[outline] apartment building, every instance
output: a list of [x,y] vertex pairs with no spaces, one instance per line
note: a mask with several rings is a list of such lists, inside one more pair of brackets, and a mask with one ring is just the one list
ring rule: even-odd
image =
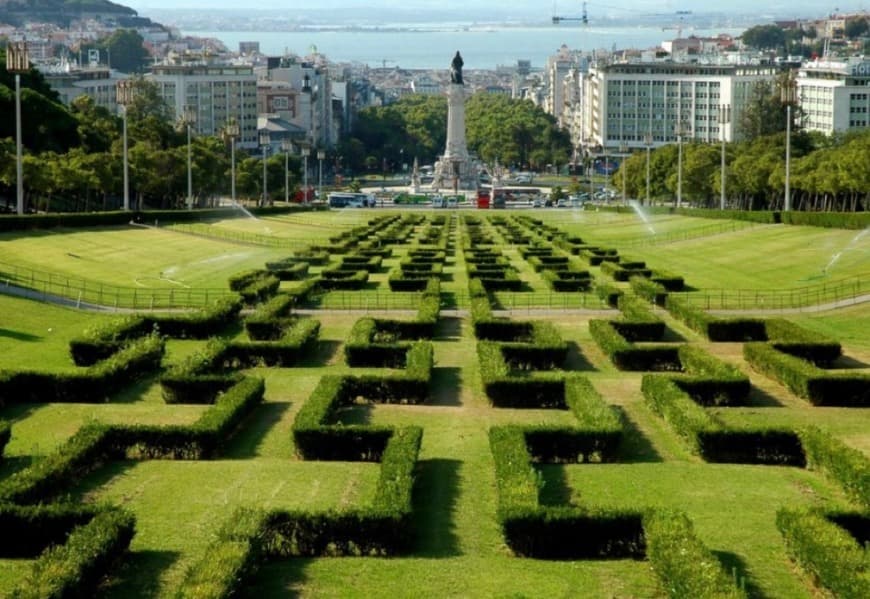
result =
[[842,61],[817,61],[805,63],[798,71],[797,80],[797,94],[802,116],[802,125],[806,130],[822,132],[829,135],[836,132],[865,129],[870,125],[870,61],[861,57]]

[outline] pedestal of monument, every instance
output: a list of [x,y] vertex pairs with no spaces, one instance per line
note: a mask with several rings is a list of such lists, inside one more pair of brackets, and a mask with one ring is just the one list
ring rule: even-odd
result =
[[451,83],[447,89],[448,103],[447,134],[446,148],[444,154],[436,164],[434,176],[433,186],[443,190],[452,190],[455,183],[460,190],[478,189],[478,174],[469,157],[466,143],[464,102],[465,98],[465,89],[463,83]]

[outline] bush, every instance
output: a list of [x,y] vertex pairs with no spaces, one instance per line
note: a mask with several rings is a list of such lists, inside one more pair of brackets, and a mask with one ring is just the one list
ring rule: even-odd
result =
[[777,380],[789,388],[792,392],[817,406],[830,406],[863,407],[870,406],[870,376],[861,373],[849,374],[829,374],[807,361],[780,351],[773,344],[761,343],[746,343],[743,348],[744,357],[755,369]]
[[643,526],[646,542],[646,556],[668,596],[678,599],[688,598],[735,599],[747,597],[746,592],[735,586],[735,581],[724,570],[718,559],[701,541],[695,534],[691,522],[684,513],[672,510],[657,509],[648,511],[643,517]]
[[100,403],[108,400],[111,395],[140,376],[159,368],[164,352],[164,341],[158,335],[150,335],[134,341],[118,352],[88,368],[64,372],[44,372],[23,370],[15,371],[0,371],[0,407],[6,403],[46,403],[55,402]]
[[51,597],[79,597],[90,596],[93,590],[106,574],[111,566],[128,548],[134,533],[135,520],[130,513],[115,508],[98,513],[89,523],[73,530],[65,544],[52,547],[43,553],[34,563],[31,571],[13,592],[12,597],[23,599]]
[[833,592],[835,596],[850,599],[862,599],[870,596],[870,566],[867,557],[867,549],[863,548],[844,530],[831,522],[816,510],[793,510],[784,508],[777,511],[776,524],[784,539],[787,551],[791,557],[825,587]]
[[809,427],[800,431],[800,437],[807,457],[807,461],[810,468],[822,470],[842,487],[848,495],[858,502],[866,509],[870,509],[870,459],[863,453],[846,445],[826,432],[816,427]]

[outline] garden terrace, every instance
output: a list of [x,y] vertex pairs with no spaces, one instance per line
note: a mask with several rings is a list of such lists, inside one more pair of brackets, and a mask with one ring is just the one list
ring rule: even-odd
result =
[[[103,279],[105,285],[139,285],[139,294],[161,287],[195,294],[207,287],[219,291],[195,311],[141,312],[118,317],[0,295],[0,370],[14,378],[27,371],[46,378],[83,373],[159,334],[160,354],[137,377],[121,368],[116,388],[81,382],[82,396],[70,402],[48,390],[27,404],[13,393],[0,409],[0,596],[48,586],[44,575],[62,571],[64,593],[103,597],[345,596],[351,586],[359,596],[573,596],[581,589],[584,597],[818,597],[826,594],[865,596],[870,414],[867,407],[817,407],[747,360],[746,336],[827,376],[844,374],[859,379],[870,371],[870,313],[865,305],[806,313],[710,314],[705,301],[719,288],[750,281],[765,308],[765,293],[790,284],[822,290],[840,268],[850,277],[867,272],[858,259],[870,247],[867,235],[846,250],[858,232],[652,214],[653,237],[635,215],[604,211],[350,210],[197,223],[198,233],[119,226],[1,234],[10,259],[30,261],[41,252],[65,283],[49,287],[75,304],[79,292],[73,277]],[[675,355],[670,372],[619,370],[594,337],[594,321],[603,321],[636,350],[660,346]],[[573,269],[588,270],[593,292],[551,292],[545,273],[521,256],[521,249],[550,245]],[[752,334],[717,343],[654,303],[656,295],[683,303],[717,321],[743,320]],[[654,273],[650,278],[615,281],[572,251],[581,244],[639,256]],[[246,285],[275,275],[266,265],[308,263],[306,279],[286,280],[242,312],[243,301],[228,281],[254,271]],[[382,258],[361,290],[322,291],[321,271]],[[421,291],[391,293],[389,279],[403,262],[438,257],[440,276],[420,278]],[[527,291],[489,293],[473,274],[511,266]],[[300,344],[291,360],[273,365],[263,353],[249,359],[228,352],[262,343],[277,353],[293,336]],[[793,279],[817,275],[837,251],[845,250],[828,270],[829,277],[799,283]],[[820,266],[818,256],[799,251],[800,242],[831,249]],[[385,243],[378,236],[392,228],[405,232],[401,243]],[[779,256],[779,272],[770,274],[768,251],[792,249]],[[178,403],[167,403],[163,391],[176,377]],[[693,286],[678,293],[665,280],[683,278]],[[787,254],[800,275],[780,267]],[[489,246],[472,245],[471,239],[487,239]]]

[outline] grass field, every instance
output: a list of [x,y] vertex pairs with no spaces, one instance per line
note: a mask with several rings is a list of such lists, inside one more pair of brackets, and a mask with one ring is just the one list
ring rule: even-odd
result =
[[[665,597],[647,562],[640,560],[549,561],[512,557],[498,526],[494,465],[487,434],[491,426],[506,424],[571,424],[575,420],[567,411],[494,409],[483,393],[473,331],[467,316],[441,317],[434,337],[435,359],[429,401],[421,405],[356,405],[339,413],[340,422],[422,426],[423,437],[414,490],[414,544],[409,555],[397,558],[316,558],[266,563],[249,583],[245,597]],[[114,461],[83,480],[72,490],[72,500],[122,505],[134,513],[138,524],[129,555],[99,591],[102,597],[170,597],[236,507],[341,509],[371,503],[379,471],[374,463],[305,461],[296,456],[291,429],[293,420],[323,375],[380,371],[348,367],[342,347],[359,315],[346,311],[385,292],[387,269],[374,275],[372,287],[344,303],[314,315],[322,324],[317,350],[299,367],[249,369],[266,380],[265,402],[244,422],[219,459],[208,461]],[[755,597],[821,597],[824,593],[789,561],[773,518],[780,506],[853,507],[838,486],[820,473],[797,468],[705,464],[647,407],[640,392],[641,373],[618,372],[591,338],[587,321],[599,315],[578,311],[560,312],[557,306],[533,317],[551,321],[570,346],[565,369],[582,373],[625,420],[626,435],[617,464],[539,466],[542,504],[639,508],[653,506],[680,507],[690,516],[701,539]],[[121,284],[145,272],[167,272],[188,284],[222,286],[233,272],[260,266],[277,252],[160,230],[113,229],[10,236],[4,240],[8,262],[38,255],[60,272]],[[631,250],[655,266],[683,274],[693,286],[788,285],[813,272],[830,252],[846,247],[855,232],[765,226],[739,227],[732,231]],[[206,407],[164,404],[156,376],[136,381],[107,403],[11,405],[0,409],[0,418],[13,421],[13,435],[0,463],[0,480],[56,449],[82,425],[91,421],[182,425],[196,420]],[[735,427],[760,422],[797,426],[816,423],[870,456],[870,409],[816,408],[747,366],[738,343],[711,344],[665,313],[669,340],[697,344],[747,373],[753,386],[749,407],[715,409],[720,418]],[[70,338],[112,316],[0,296],[0,370],[24,368],[54,370],[73,368],[67,345]],[[807,328],[833,336],[843,344],[845,356],[836,366],[870,373],[870,303],[834,311],[788,316]],[[326,214],[220,222],[212,226],[260,234],[266,226],[276,235],[321,241],[341,228],[360,225],[378,212],[342,211],[333,229]],[[590,239],[631,239],[639,227],[625,215],[592,212],[587,223],[558,221],[560,227]],[[451,250],[442,283],[443,298],[467,294],[468,280],[461,252]],[[839,257],[835,268],[870,278],[870,244]],[[5,596],[25,574],[32,561],[0,559],[0,596]],[[206,342],[169,340],[163,368],[182,360]],[[505,250],[531,289],[543,294],[543,283],[511,247]],[[698,219],[663,217],[652,224],[673,232],[698,230]],[[814,256],[797,249],[830,242]],[[777,271],[777,252],[792,260]],[[397,304],[373,309],[413,307],[398,299]],[[241,337],[238,326],[223,334]]]

